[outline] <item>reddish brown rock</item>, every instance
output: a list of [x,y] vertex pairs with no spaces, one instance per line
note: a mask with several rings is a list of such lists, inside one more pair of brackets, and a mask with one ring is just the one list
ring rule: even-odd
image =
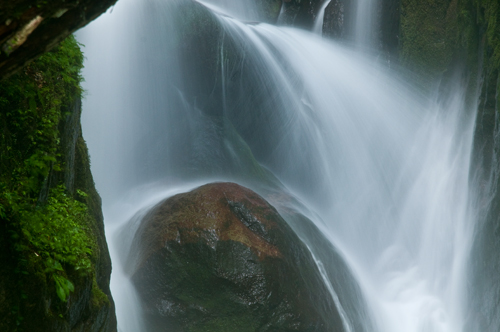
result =
[[137,256],[131,257],[133,281],[142,299],[148,331],[343,331],[342,322],[310,252],[274,208],[261,197],[250,190],[233,183],[215,183],[200,187],[188,193],[176,195],[156,205],[144,219],[136,235],[132,250]]

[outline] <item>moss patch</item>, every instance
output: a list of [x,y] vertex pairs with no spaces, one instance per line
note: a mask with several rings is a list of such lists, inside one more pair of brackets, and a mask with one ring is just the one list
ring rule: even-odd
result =
[[92,304],[94,308],[98,309],[105,305],[109,305],[110,303],[109,299],[107,296],[99,287],[96,280],[95,275],[94,274],[92,285],[92,294],[91,292],[92,300]]
[[451,61],[456,46],[458,35],[458,24],[457,20],[458,10],[458,0],[403,0],[401,8],[401,47],[400,54],[402,63],[427,76],[434,78],[439,77],[447,68]]
[[[56,285],[57,294],[64,301],[75,286],[65,277],[63,264],[87,274],[91,271],[90,257],[91,249],[88,245],[92,243],[85,227],[87,223],[87,208],[83,203],[76,201],[66,193],[62,184],[50,189],[49,173],[62,170],[59,125],[65,115],[64,111],[81,93],[80,83],[81,79],[80,70],[83,65],[83,56],[75,39],[71,37],[64,42],[55,50],[45,55],[27,67],[25,71],[0,84],[0,106],[3,110],[0,120],[2,131],[0,143],[1,150],[0,161],[0,209],[1,217],[12,224],[12,235],[16,251],[29,253],[26,257],[41,257],[44,263],[44,272],[50,274]],[[42,196],[44,190],[51,193]]]

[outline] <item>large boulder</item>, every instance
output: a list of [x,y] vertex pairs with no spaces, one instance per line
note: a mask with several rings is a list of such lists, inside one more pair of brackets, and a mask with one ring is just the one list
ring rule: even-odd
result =
[[180,194],[167,199],[156,205],[143,219],[135,237],[129,260],[132,279],[142,300],[147,331],[344,331],[343,324],[333,298],[325,285],[314,259],[307,248],[272,206],[261,197],[252,191],[233,183],[215,183],[202,186],[188,193]]
[[347,265],[345,257],[334,245],[327,237],[328,233],[320,230],[316,224],[305,215],[314,217],[316,221],[323,224],[327,224],[311,211],[296,198],[291,194],[282,189],[265,188],[259,191],[277,210],[281,216],[307,246],[317,260],[324,276],[338,300],[337,305],[339,310],[342,314],[347,326],[346,330],[361,332],[375,331],[375,326],[368,309],[368,307],[359,285],[349,266]]

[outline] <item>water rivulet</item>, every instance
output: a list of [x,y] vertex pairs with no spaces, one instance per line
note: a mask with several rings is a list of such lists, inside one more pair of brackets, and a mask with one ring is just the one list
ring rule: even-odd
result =
[[[269,199],[309,249],[328,291],[322,295],[332,297],[345,331],[413,332],[460,332],[472,320],[468,303],[468,269],[478,206],[476,189],[469,177],[475,112],[466,108],[464,88],[459,84],[450,86],[446,94],[422,93],[431,89],[418,89],[388,68],[382,58],[322,38],[317,34],[293,28],[257,23],[262,3],[226,6],[221,2],[164,1],[156,0],[142,1],[122,0],[110,16],[97,22],[81,35],[89,60],[86,75],[89,93],[85,109],[96,111],[84,117],[84,129],[91,152],[95,179],[103,197],[108,235],[114,261],[113,289],[120,329],[124,331],[139,331],[143,325],[140,305],[125,268],[135,231],[151,206],[168,197],[214,181],[233,181],[250,188]],[[280,7],[269,1],[265,10],[269,22],[280,13]],[[337,274],[332,252],[342,259],[348,272]],[[111,60],[105,64],[91,58],[104,49]],[[356,31],[361,42],[371,35],[361,23]]]

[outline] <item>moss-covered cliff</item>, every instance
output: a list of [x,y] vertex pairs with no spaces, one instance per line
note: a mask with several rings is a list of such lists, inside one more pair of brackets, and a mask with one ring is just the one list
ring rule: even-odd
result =
[[100,199],[95,189],[91,174],[87,149],[81,134],[80,120],[81,104],[80,72],[83,62],[83,56],[75,39],[71,36],[52,51],[45,54],[8,79],[0,82],[0,314],[0,331],[116,331],[113,301],[109,289],[111,264],[105,239]]
[[458,61],[465,68],[469,78],[476,79],[470,75],[478,74],[484,78],[485,82],[490,79],[492,73],[498,70],[500,66],[500,3],[495,0],[427,0],[423,1],[407,0],[401,0],[400,8],[401,16],[400,32],[399,55],[403,64],[422,74],[434,79],[442,78],[448,72],[455,69]]

